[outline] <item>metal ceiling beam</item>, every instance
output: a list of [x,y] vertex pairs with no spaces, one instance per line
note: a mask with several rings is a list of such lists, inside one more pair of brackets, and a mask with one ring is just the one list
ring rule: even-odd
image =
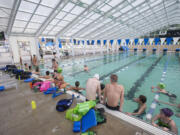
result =
[[65,2],[63,1],[59,1],[59,2],[50,14],[46,19],[44,22],[37,31],[35,35],[36,35],[36,37],[40,36],[41,33],[42,35],[42,33],[53,19],[57,16],[60,10],[61,10],[60,5],[62,4],[66,5],[64,4],[67,3],[67,0]]
[[21,2],[21,0],[15,0],[13,4],[13,7],[11,11],[11,15],[10,15],[7,29],[6,34],[9,35],[10,35],[10,34],[12,30],[13,25],[15,20],[16,15]]
[[[98,32],[102,29],[103,31],[103,29],[106,25],[104,27],[104,25],[100,28],[99,28],[96,30],[94,31],[97,32],[98,30]],[[102,35],[102,33],[107,33],[109,30],[107,31],[104,32],[104,31],[98,34],[98,35]],[[135,17],[139,15],[136,15],[136,16],[129,18],[129,20],[133,19]],[[132,24],[134,24],[142,20],[143,19],[137,21],[133,21],[135,22]],[[152,15],[152,14],[149,15],[145,17],[148,17]],[[157,7],[159,5],[154,6]],[[167,7],[173,6],[171,5]],[[148,9],[144,11],[150,10]],[[94,32],[91,34],[90,34],[91,36]],[[108,22],[107,24],[109,24]],[[163,9],[162,8],[162,10],[163,10]],[[161,10],[160,9],[160,11],[161,11]],[[128,12],[129,12],[129,11],[128,10]]]
[[63,33],[69,29],[76,24],[79,20],[78,20],[80,16],[81,16],[87,11],[91,9],[98,1],[99,0],[95,0],[92,4],[81,13],[72,21],[70,22],[72,23],[70,23],[64,28],[59,32],[58,33],[57,35],[56,33],[56,37],[57,37],[62,33]]
[[[94,21],[84,27],[78,31],[74,34],[72,35],[74,36],[78,36],[82,34],[82,33],[87,31],[91,26],[92,28],[94,24],[96,27],[97,23],[103,23],[101,22],[105,20],[103,19],[104,20],[99,20],[95,23]],[[105,13],[103,14],[105,15],[101,15],[100,18],[104,17],[108,18],[110,17],[107,17],[110,12],[115,9],[119,7],[119,5],[120,5],[126,1],[127,0],[123,0],[123,1],[119,3],[119,4],[114,7],[113,7],[108,11]],[[86,34],[83,38],[87,36],[89,34]],[[121,16],[122,15],[118,16],[117,18]],[[105,26],[107,24],[106,22]],[[102,28],[102,27],[103,26],[99,27]],[[97,28],[98,30],[100,29],[98,28]],[[111,23],[113,20],[112,18],[112,20]],[[95,31],[94,29],[93,32]]]
[[[98,31],[99,33],[99,29],[102,29],[103,31],[104,27],[105,27],[111,23],[112,22],[109,22],[99,28],[90,33],[85,36],[86,37],[92,35]],[[116,20],[120,19],[121,16],[125,15],[129,12],[135,9],[133,9],[133,8],[127,12],[123,13],[119,16],[114,19]],[[117,7],[114,7],[116,8],[121,4],[124,2],[124,1],[120,3],[119,3]],[[139,5],[137,6],[140,6],[146,2],[144,2]],[[123,23],[125,22],[122,22],[119,24]],[[128,24],[123,24],[126,25]],[[114,9],[115,8],[113,8],[113,9]],[[136,16],[137,16],[137,15],[136,14]],[[133,18],[134,18],[134,17],[133,16]]]

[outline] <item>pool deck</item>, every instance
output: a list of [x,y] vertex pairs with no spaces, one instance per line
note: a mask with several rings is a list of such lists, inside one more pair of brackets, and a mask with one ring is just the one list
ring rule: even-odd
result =
[[[42,93],[34,93],[29,87],[29,85],[23,82],[19,82],[19,89],[10,89],[0,92],[0,130],[0,135],[78,135],[81,133],[73,133],[72,130],[73,122],[65,119],[65,112],[56,112],[55,107],[58,100],[65,98],[69,98],[72,96],[65,94],[60,96],[54,99],[51,98],[51,95],[45,95]],[[105,124],[99,125],[91,129],[92,130],[97,132],[97,135],[136,135],[136,132],[143,133],[140,135],[150,135],[149,133],[145,133],[142,129],[127,123],[125,121],[121,120],[116,117],[106,113],[107,118],[107,122]],[[32,111],[31,106],[31,100],[35,100],[37,105],[37,109]],[[73,107],[77,104],[75,99],[71,107]]]

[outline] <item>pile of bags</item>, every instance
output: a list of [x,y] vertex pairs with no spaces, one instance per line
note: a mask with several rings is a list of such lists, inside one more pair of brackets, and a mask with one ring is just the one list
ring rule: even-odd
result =
[[94,109],[96,105],[96,102],[94,101],[89,101],[81,103],[80,103],[75,106],[77,107],[67,110],[66,115],[66,119],[70,120],[74,122],[73,127],[73,132],[80,132],[84,133],[90,128],[106,122],[106,118],[104,114],[104,109],[102,108],[98,109]]

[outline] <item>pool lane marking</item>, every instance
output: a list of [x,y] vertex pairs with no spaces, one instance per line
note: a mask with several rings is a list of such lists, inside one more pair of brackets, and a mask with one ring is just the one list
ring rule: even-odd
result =
[[[151,104],[150,109],[149,109],[147,114],[146,117],[147,120],[151,120],[152,118],[152,116],[156,108],[157,104],[157,100],[159,99],[160,95],[159,93],[156,93],[154,97],[154,99],[152,103]],[[170,57],[171,56],[168,56],[168,60],[166,62],[164,66],[163,72],[161,77],[160,82],[163,83],[166,76],[166,72],[167,70],[168,64]]]
[[130,65],[137,62],[138,61],[142,60],[143,59],[147,57],[145,56],[143,56],[139,58],[128,63],[124,65],[119,67],[120,68],[115,69],[109,73],[100,77],[100,80],[103,80],[107,77],[114,73],[119,72],[117,71],[121,70]]
[[[88,62],[97,61],[103,59],[104,59],[104,57],[100,57],[100,58],[91,59],[89,60],[85,60],[83,63],[83,61],[72,63],[74,64],[68,64],[70,63],[66,64],[62,64],[61,66],[63,67],[70,66],[78,64],[80,64],[84,63],[84,64]],[[119,53],[115,55],[111,56],[110,57],[110,58],[118,56],[120,54],[124,54],[124,51],[123,53]],[[105,56],[106,56],[106,55],[105,54]]]
[[[89,69],[92,70],[96,68],[98,67],[96,66],[101,66],[107,64],[117,61],[117,59],[113,61],[111,60],[110,62],[106,62],[102,64],[97,65]],[[79,71],[72,74],[70,74],[68,75],[74,76],[81,73],[85,72],[84,69],[83,71]],[[128,53],[123,53],[125,54],[121,53],[121,55],[126,55],[124,59],[123,57],[122,60],[124,60],[126,58],[131,57]],[[108,58],[109,60],[114,57],[116,57],[114,56],[110,56],[112,57]],[[117,54],[116,56],[117,57]]]
[[149,76],[149,75],[159,62],[162,58],[163,56],[164,55],[160,56],[148,69],[144,72],[145,73],[141,75],[141,77],[137,80],[136,81],[134,84],[128,92],[126,96],[128,100],[129,99],[130,100],[134,98],[135,93],[138,89],[138,86],[139,88],[142,84],[142,83],[145,79],[145,78]]

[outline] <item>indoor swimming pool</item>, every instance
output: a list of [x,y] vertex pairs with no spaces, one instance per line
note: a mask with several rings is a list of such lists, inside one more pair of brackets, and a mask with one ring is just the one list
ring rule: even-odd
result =
[[[180,87],[179,79],[180,81],[180,58],[178,54],[172,53],[167,53],[166,55],[161,53],[154,54],[150,53],[146,53],[140,52],[141,53],[129,52],[120,53],[109,55],[103,55],[95,57],[94,56],[83,58],[73,59],[63,62],[64,61],[59,62],[59,66],[63,67],[63,74],[66,82],[71,83],[69,84],[74,85],[75,81],[80,81],[80,86],[85,88],[87,79],[91,77],[97,72],[100,76],[100,81],[105,84],[110,82],[109,78],[111,74],[118,74],[118,83],[123,85],[125,89],[125,99],[123,107],[123,112],[133,112],[138,107],[136,103],[131,100],[141,95],[145,95],[147,98],[147,107],[146,112],[147,114],[154,99],[155,93],[151,93],[151,86],[156,86],[161,80],[166,85],[165,89],[171,93],[176,95],[178,97],[172,101],[168,96],[161,94],[158,100],[172,103],[173,102],[177,104],[180,103],[180,97],[179,99],[180,91],[178,90]],[[171,108],[175,114],[179,112],[180,114],[180,110],[178,110],[174,107],[169,106],[162,104],[157,104],[154,112],[151,116],[158,114],[160,109],[166,107]],[[176,122],[177,127],[180,127],[180,120],[175,115],[171,118]],[[86,64],[89,68],[89,72],[84,72],[82,67]],[[166,65],[166,74],[163,75],[164,69]],[[144,115],[142,120],[146,120],[146,115]],[[82,94],[85,95],[85,91],[82,91]],[[50,63],[46,65],[50,66]]]

